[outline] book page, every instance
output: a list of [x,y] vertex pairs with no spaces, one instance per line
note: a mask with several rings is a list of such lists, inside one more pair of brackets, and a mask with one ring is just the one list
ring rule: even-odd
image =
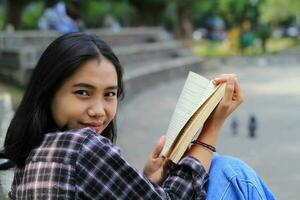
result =
[[202,129],[204,123],[214,109],[222,98],[224,96],[226,83],[222,84],[218,85],[216,90],[200,107],[193,115],[185,125],[183,129],[182,129],[180,133],[181,137],[177,139],[175,143],[173,147],[172,145],[172,151],[169,156],[169,157],[174,163],[178,163],[184,153],[188,147],[195,136],[195,135],[199,136],[199,129]]
[[183,88],[171,119],[166,135],[167,140],[163,150],[162,149],[162,154],[165,155],[175,140],[177,135],[181,130],[193,114],[214,91],[215,87],[213,83],[207,79],[193,72],[189,72],[189,74]]

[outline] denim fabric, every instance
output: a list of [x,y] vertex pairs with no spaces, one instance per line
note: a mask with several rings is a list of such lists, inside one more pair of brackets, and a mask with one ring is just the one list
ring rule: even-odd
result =
[[209,174],[209,179],[207,185],[207,200],[276,200],[274,195],[252,168],[242,161],[232,157],[228,156],[221,156],[217,154],[214,154]]

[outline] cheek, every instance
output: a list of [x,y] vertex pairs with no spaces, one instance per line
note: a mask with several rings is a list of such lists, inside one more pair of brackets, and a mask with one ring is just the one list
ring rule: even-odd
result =
[[108,107],[108,111],[107,116],[108,114],[109,121],[113,120],[114,116],[115,117],[117,110],[117,101],[113,102],[111,102]]
[[64,126],[68,120],[67,119],[69,114],[69,110],[68,106],[65,106],[62,100],[60,101],[54,101],[53,105],[52,103],[52,109],[51,107],[53,117],[57,125],[60,127]]
[[83,104],[79,104],[78,102],[71,99],[65,98],[67,99],[61,98],[54,102],[52,106],[52,113],[55,121],[59,127],[62,127],[66,125],[70,125],[74,123],[76,121],[82,116],[83,116],[84,106]]

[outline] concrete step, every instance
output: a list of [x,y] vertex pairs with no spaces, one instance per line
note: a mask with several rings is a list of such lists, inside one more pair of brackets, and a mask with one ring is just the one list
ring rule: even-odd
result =
[[194,56],[189,56],[185,57],[181,57],[169,60],[162,62],[156,62],[139,68],[131,71],[125,71],[124,77],[125,85],[125,89],[126,93],[124,102],[130,101],[135,95],[144,90],[155,85],[166,81],[175,79],[179,77],[183,77],[187,76],[188,72],[192,71],[200,73],[202,70],[202,64],[203,60],[201,58]]
[[126,46],[141,43],[151,43],[161,41],[166,41],[172,39],[171,35],[168,33],[163,29],[159,27],[137,27],[135,28],[124,28],[119,32],[112,32],[111,30],[107,29],[89,29],[88,32],[95,34],[99,36],[109,44],[113,47],[118,46]]
[[[128,45],[138,43],[149,43],[162,40],[166,40],[171,37],[167,32],[158,27],[139,27],[135,28],[124,28],[117,32],[113,32],[108,29],[89,29],[85,31],[91,33],[98,35],[111,45],[114,46]],[[26,31],[4,32],[0,32],[0,49],[11,48],[22,48],[28,46],[33,47],[39,47],[39,49],[44,49],[56,38],[61,34],[57,32],[53,31],[43,31],[35,30],[33,31]]]
[[157,42],[149,44],[137,44],[131,45],[124,47],[118,47],[114,48],[114,51],[123,65],[133,65],[136,63],[146,62],[150,60],[151,62],[156,61],[162,59],[160,58],[168,59],[176,57],[179,57],[180,55],[178,50],[182,48],[183,48],[181,43],[173,40],[172,41],[164,42]]
[[42,51],[34,47],[33,47],[26,46],[21,48],[15,47],[6,48],[1,50],[0,51],[0,68],[16,69],[19,68],[33,69],[35,66],[39,58],[42,53]]

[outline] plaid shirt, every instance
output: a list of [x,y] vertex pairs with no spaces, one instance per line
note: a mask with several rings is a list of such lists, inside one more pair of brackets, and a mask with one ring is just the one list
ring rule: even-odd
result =
[[205,199],[206,194],[204,190],[203,186],[207,180],[208,176],[203,167],[197,160],[191,157],[184,158],[180,163],[170,170],[168,176],[161,186],[153,183],[144,175],[129,165],[120,154],[119,149],[113,145],[108,139],[96,134],[92,129],[86,128],[65,132],[48,133],[40,146],[32,150],[26,161],[25,168],[16,168],[14,178],[10,195],[12,199],[103,199],[107,200],[112,199],[149,199],[153,200],[158,199]]

